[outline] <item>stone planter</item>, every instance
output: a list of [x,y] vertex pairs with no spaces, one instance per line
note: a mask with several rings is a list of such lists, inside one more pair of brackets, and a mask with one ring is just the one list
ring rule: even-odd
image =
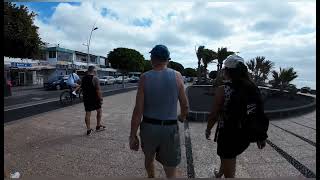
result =
[[[267,116],[271,119],[276,119],[285,117],[290,116],[294,116],[306,113],[312,111],[316,108],[316,99],[314,96],[310,96],[302,94],[295,94],[293,100],[292,97],[293,95],[286,92],[279,93],[279,90],[269,89],[263,89],[262,87],[261,92],[264,100],[265,106],[265,112]],[[193,121],[207,121],[207,117],[212,108],[214,100],[214,90],[212,86],[206,85],[195,85],[187,87],[186,92],[189,102],[190,112],[189,110],[188,120]]]

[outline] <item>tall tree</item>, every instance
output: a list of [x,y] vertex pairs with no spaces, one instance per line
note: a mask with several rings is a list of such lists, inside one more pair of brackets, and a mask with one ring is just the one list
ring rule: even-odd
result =
[[298,77],[297,72],[296,73],[292,67],[291,68],[283,69],[282,70],[281,66],[279,72],[276,71],[272,71],[273,80],[272,81],[272,86],[276,88],[280,88],[280,91],[282,91],[286,88],[290,86],[290,82],[296,78]]
[[108,61],[111,63],[112,67],[119,69],[124,72],[126,72],[124,73],[132,71],[134,72],[139,71],[139,72],[143,71],[144,67],[144,60],[145,60],[142,54],[139,52],[133,49],[125,48],[116,48],[109,52],[107,56]]
[[39,57],[43,43],[40,38],[38,32],[38,27],[34,25],[34,18],[38,15],[33,12],[29,12],[28,8],[22,5],[18,7],[14,4],[10,2],[4,2],[4,55],[9,57],[22,58],[32,58]]
[[200,82],[201,74],[201,64],[203,56],[203,52],[205,51],[203,51],[205,46],[199,46],[197,50],[196,49],[196,54],[198,61],[198,66],[197,71],[198,75],[197,79],[200,80],[197,82]]
[[152,69],[152,65],[150,60],[146,60],[144,61],[144,65],[143,72],[144,72],[148,71]]
[[225,47],[220,47],[222,48],[218,48],[217,55],[218,62],[217,67],[217,71],[220,71],[222,69],[223,61],[230,55],[234,54],[236,52],[231,51],[227,51],[229,50]]
[[256,82],[255,83],[259,85],[263,84],[268,77],[269,74],[274,65],[274,63],[269,60],[266,60],[264,56],[258,56],[254,59],[251,59],[250,61],[246,63],[250,74],[252,79]]
[[208,64],[212,63],[213,61],[213,60],[217,59],[217,53],[215,51],[208,49],[203,49],[202,61],[204,66],[205,72],[205,82],[207,79],[207,68]]
[[168,67],[173,69],[179,72],[183,75],[184,75],[184,69],[183,65],[177,62],[171,61],[169,61],[168,66]]
[[[200,68],[196,68],[197,72],[200,72],[200,77],[204,77],[207,72],[206,71],[203,65],[200,65]],[[202,81],[201,80],[201,78],[197,80],[200,80],[198,82]]]
[[190,77],[196,77],[197,75],[197,71],[195,69],[191,68],[185,68],[184,72],[185,76]]
[[122,73],[122,81],[123,87],[125,87],[124,78],[124,74],[126,74],[129,72],[142,72],[144,68],[144,60],[145,60],[142,54],[139,52],[133,49],[125,48],[116,48],[109,52],[107,56],[108,61],[111,63],[112,67],[119,69]]

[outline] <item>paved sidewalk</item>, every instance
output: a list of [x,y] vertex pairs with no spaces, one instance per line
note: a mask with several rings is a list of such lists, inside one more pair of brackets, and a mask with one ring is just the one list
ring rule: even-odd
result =
[[[135,100],[136,90],[126,93],[105,97],[103,107],[103,122],[107,127],[106,131],[95,133],[90,137],[85,136],[85,131],[83,105],[79,104],[65,108],[4,124],[4,148],[5,164],[11,169],[18,171],[24,176],[46,176],[55,177],[59,176],[94,177],[145,177],[143,153],[131,151],[128,146],[128,137],[130,129],[130,120]],[[236,177],[243,178],[302,177],[306,169],[315,174],[316,170],[315,155],[316,148],[311,144],[316,142],[315,135],[316,114],[314,112],[298,117],[270,122],[269,139],[271,143],[282,150],[293,158],[288,161],[269,144],[263,150],[259,150],[254,143],[242,154],[238,157]],[[206,140],[204,136],[205,123],[189,122],[189,131],[185,132],[183,124],[179,123],[182,152],[182,161],[179,167],[180,177],[187,177],[188,172],[194,167],[194,173],[196,178],[213,176],[213,168],[218,167],[220,162],[216,153],[216,142]],[[193,161],[186,161],[185,137],[190,134]],[[165,177],[162,168],[156,162],[157,176]],[[301,167],[296,167],[296,162],[302,163]],[[91,122],[94,128],[96,123],[95,119]]]
[[[130,128],[130,122],[135,100],[136,90],[131,92],[105,97],[103,107],[103,123],[108,127],[105,131],[93,134],[90,138],[85,135],[86,130],[84,120],[83,104],[80,104],[19,120],[4,125],[4,150],[5,162],[9,167],[19,172],[24,176],[48,176],[52,177],[61,176],[90,177],[145,177],[144,162],[142,151],[136,152],[131,151],[128,146],[128,139]],[[179,172],[181,177],[186,177],[186,170],[184,140],[183,125],[180,123],[182,155],[182,162],[179,167]],[[165,177],[160,166],[157,162],[157,176]],[[92,127],[96,126],[96,120],[92,120]]]
[[[315,129],[316,121],[316,111],[302,116],[275,121],[270,121],[270,124],[268,133],[270,142],[271,142],[288,154],[297,161],[310,170],[315,174],[316,172],[316,146],[305,141],[308,140],[314,143],[316,142],[316,133]],[[273,148],[268,143],[263,150],[259,150],[256,144],[251,144],[246,151],[237,158],[236,177],[239,178],[263,178],[286,177],[304,177],[300,171],[292,164]],[[206,123],[190,122],[189,125],[193,150],[193,155],[195,171],[195,178],[201,178],[212,177],[214,167],[218,168],[220,164],[220,160],[216,153],[217,145],[213,140],[216,124],[213,129],[211,141],[206,140],[205,137],[204,132],[206,128]],[[300,138],[290,133],[291,132],[301,137]],[[304,170],[300,166],[300,170]]]

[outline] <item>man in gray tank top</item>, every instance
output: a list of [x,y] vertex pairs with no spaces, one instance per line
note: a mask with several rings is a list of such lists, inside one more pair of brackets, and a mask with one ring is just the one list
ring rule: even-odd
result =
[[[176,177],[176,168],[181,160],[181,155],[180,140],[177,119],[183,122],[186,118],[188,111],[188,104],[185,92],[183,79],[181,73],[166,67],[170,59],[170,54],[166,46],[162,45],[156,45],[151,51],[151,61],[153,69],[143,74],[140,79],[136,99],[136,104],[133,112],[131,124],[130,143],[130,149],[138,151],[139,147],[139,140],[137,136],[137,131],[140,125],[140,131],[141,147],[145,156],[145,167],[149,178],[155,176],[154,163],[154,158],[162,164],[167,177],[170,178]],[[177,116],[177,103],[178,99],[180,103],[181,114]]]

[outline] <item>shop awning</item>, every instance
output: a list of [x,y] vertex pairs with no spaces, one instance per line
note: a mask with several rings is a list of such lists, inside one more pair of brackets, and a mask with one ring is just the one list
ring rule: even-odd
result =
[[34,66],[32,67],[12,67],[9,69],[20,70],[41,70],[50,69],[54,69],[57,67],[51,66]]

